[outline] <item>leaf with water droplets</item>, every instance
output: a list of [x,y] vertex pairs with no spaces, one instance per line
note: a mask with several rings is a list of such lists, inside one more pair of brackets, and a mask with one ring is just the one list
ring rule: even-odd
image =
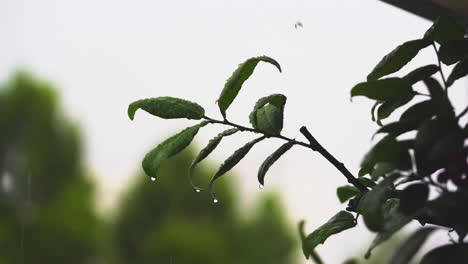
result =
[[399,70],[414,58],[418,53],[422,49],[430,45],[432,43],[428,40],[424,39],[408,41],[400,45],[388,54],[381,59],[381,60],[367,77],[367,80],[376,80],[384,76],[395,72]]
[[356,226],[356,221],[355,223],[354,217],[351,213],[344,211],[340,211],[327,222],[314,231],[310,234],[302,241],[303,243],[302,247],[306,258],[309,258],[311,252],[317,245],[325,243],[326,239],[333,235],[341,232],[352,227]]
[[259,169],[258,174],[258,179],[259,183],[263,186],[264,182],[264,178],[267,172],[272,165],[284,154],[294,145],[294,141],[290,141],[284,144],[269,156],[266,159],[262,164]]
[[200,123],[191,127],[185,129],[161,143],[155,148],[146,154],[142,163],[143,168],[146,174],[151,177],[155,177],[156,174],[162,162],[186,148],[191,142],[197,133],[200,128],[208,124],[207,120]]
[[247,60],[238,66],[238,67],[232,75],[227,81],[217,101],[220,111],[224,118],[226,117],[226,111],[231,104],[234,100],[239,92],[243,84],[252,74],[258,63],[261,61],[269,63],[273,65],[281,72],[281,67],[277,61],[267,56],[261,56],[259,57],[254,57]]
[[139,108],[155,116],[166,119],[184,118],[191,119],[200,119],[204,117],[205,111],[201,106],[196,103],[188,101],[183,99],[171,97],[159,97],[155,98],[149,98],[136,101],[130,104],[128,108],[128,115],[131,120],[133,120],[135,113]]
[[264,139],[265,139],[265,135],[261,137],[257,138],[249,142],[242,147],[237,150],[229,157],[223,162],[218,170],[211,180],[210,179],[209,185],[210,193],[211,193],[214,198],[215,196],[213,188],[214,182],[220,177],[230,170],[239,162],[240,162],[251,149],[254,145]]
[[286,102],[286,96],[279,94],[274,94],[259,99],[255,105],[253,111],[250,113],[249,118],[250,122],[254,128],[266,133],[273,134],[280,134],[283,127],[283,118],[284,106]]
[[189,180],[192,185],[195,189],[200,190],[200,188],[195,186],[193,183],[193,178],[192,180],[193,172],[194,170],[196,165],[202,161],[216,148],[224,137],[229,136],[239,131],[239,129],[235,128],[231,128],[233,129],[228,129],[220,133],[209,141],[207,146],[201,150],[197,157],[194,159],[189,169]]
[[390,198],[384,203],[382,207],[383,221],[381,229],[371,244],[371,245],[365,255],[365,258],[369,258],[372,250],[377,246],[391,237],[395,233],[412,220],[412,217],[405,216],[400,212],[399,205],[399,200],[394,198]]

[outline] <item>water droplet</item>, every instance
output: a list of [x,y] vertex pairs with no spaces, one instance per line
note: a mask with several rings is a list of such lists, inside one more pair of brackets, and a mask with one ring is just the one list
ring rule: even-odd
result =
[[198,194],[201,190],[199,189],[195,189],[195,190]]
[[214,203],[218,203],[218,200],[216,199],[213,200]]
[[261,189],[265,188],[264,187],[264,185],[260,184],[259,187]]
[[157,179],[155,177],[151,177],[151,181],[155,181]]

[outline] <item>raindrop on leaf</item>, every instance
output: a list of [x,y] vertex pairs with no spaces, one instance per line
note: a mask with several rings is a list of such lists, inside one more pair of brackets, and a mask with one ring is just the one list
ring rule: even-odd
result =
[[155,177],[151,177],[151,181],[155,181],[157,179]]

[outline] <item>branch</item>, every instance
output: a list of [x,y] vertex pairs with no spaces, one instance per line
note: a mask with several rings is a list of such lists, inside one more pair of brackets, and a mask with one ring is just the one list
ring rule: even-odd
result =
[[309,140],[309,144],[293,139],[280,135],[270,134],[254,129],[233,123],[227,120],[218,120],[205,116],[203,117],[211,123],[218,124],[226,125],[237,128],[242,131],[246,131],[254,133],[262,134],[267,137],[276,138],[291,142],[295,144],[303,146],[318,152],[337,168],[347,179],[349,183],[356,187],[360,192],[364,193],[369,190],[349,172],[344,165],[331,155],[324,147],[319,144],[316,140],[309,132],[306,127],[303,126],[299,131]]
[[348,182],[354,186],[360,191],[365,194],[368,190],[361,182],[357,180],[347,168],[332,155],[322,146],[320,144],[310,133],[304,125],[303,127],[301,127],[300,131],[308,140],[309,141],[311,146],[313,146],[316,151],[317,151],[326,159],[333,165],[347,178]]

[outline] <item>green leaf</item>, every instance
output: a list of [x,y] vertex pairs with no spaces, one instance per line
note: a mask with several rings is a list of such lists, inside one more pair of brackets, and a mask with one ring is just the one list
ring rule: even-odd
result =
[[204,117],[205,111],[201,106],[196,103],[188,101],[183,99],[171,97],[159,97],[155,98],[151,98],[139,100],[134,102],[129,105],[128,110],[128,115],[131,120],[133,120],[135,113],[139,108],[153,115],[166,119],[182,118],[193,119],[200,119]]
[[[321,258],[315,250],[314,249],[306,253],[305,251],[304,253],[305,255],[309,254],[313,261],[317,264],[323,264],[323,262]],[[303,220],[301,220],[298,225],[299,233],[301,239],[301,243],[303,243],[306,238],[304,227],[305,225],[305,221]]]
[[426,184],[419,183],[415,184],[412,184],[406,187],[400,194],[400,208],[402,213],[406,215],[411,215],[423,207],[426,203],[428,198],[429,190],[428,186]]
[[374,169],[371,174],[371,179],[375,181],[379,179],[380,177],[392,172],[396,170],[397,168],[398,167],[394,164],[389,162],[380,162],[376,164]]
[[414,122],[408,122],[396,121],[398,122],[393,122],[383,126],[379,129],[377,130],[375,134],[382,133],[386,133],[390,136],[395,138],[404,133],[414,130],[418,128],[418,124]]
[[468,55],[468,39],[462,39],[460,40],[454,40],[450,41],[443,45],[439,48],[439,55],[440,59],[443,63],[447,65],[451,65],[467,57]]
[[262,164],[259,169],[257,177],[260,184],[264,186],[264,178],[267,172],[272,165],[285,153],[294,145],[294,141],[290,141],[284,144],[274,152],[266,158],[266,159]]
[[214,185],[214,182],[220,177],[233,168],[236,164],[242,160],[255,144],[259,142],[264,139],[265,139],[265,135],[261,137],[257,138],[249,142],[237,150],[229,157],[222,163],[218,170],[212,178],[209,183],[209,188],[211,195],[212,193],[213,198],[215,198],[215,194],[213,189]]
[[403,170],[411,168],[411,159],[409,155],[407,146],[400,141],[397,140],[391,136],[386,136],[377,143],[374,146],[365,156],[361,164],[361,167],[372,167],[379,162],[389,162],[395,164],[396,168],[402,169]]
[[351,90],[351,97],[360,96],[364,96],[370,99],[385,101],[401,97],[409,96],[415,92],[412,89],[411,85],[406,79],[398,78],[388,78],[386,79],[376,80],[360,83],[354,86]]
[[399,207],[399,200],[394,198],[387,200],[382,207],[383,215],[383,225],[381,230],[371,244],[364,258],[369,258],[372,250],[377,246],[391,237],[395,233],[411,221],[412,218],[404,215],[400,212]]
[[381,230],[384,224],[384,217],[382,209],[385,202],[389,197],[393,190],[393,182],[396,178],[400,176],[399,174],[393,174],[382,181],[378,184],[372,189],[368,192],[363,195],[358,204],[358,208],[357,209],[360,214],[362,214],[365,223],[369,230],[376,232]]
[[359,170],[358,175],[358,177],[362,177],[366,175],[371,173],[373,169],[373,167],[363,167]]
[[423,123],[418,130],[415,141],[415,154],[416,164],[419,174],[424,175],[428,175],[447,163],[459,155],[463,152],[463,133],[456,123],[446,121],[438,119],[432,119],[434,120],[429,120]]
[[404,242],[400,245],[399,249],[395,251],[395,253],[390,262],[390,264],[406,264],[410,263],[414,256],[418,251],[427,239],[436,229],[434,228],[421,228],[415,232]]
[[468,244],[452,244],[446,245],[436,248],[432,250],[424,256],[420,263],[421,264],[438,264],[442,263],[459,264],[466,264],[468,257]]
[[414,84],[427,78],[431,77],[431,76],[439,71],[439,69],[437,65],[431,64],[432,65],[427,65],[416,69],[412,71],[402,78],[408,79],[407,80],[412,84]]
[[344,185],[346,186],[341,186],[337,188],[337,195],[340,202],[343,203],[352,198],[360,194],[361,193],[356,187],[349,185]]
[[372,188],[377,185],[376,184],[372,179],[371,179],[364,177],[360,177],[362,178],[358,178],[358,181],[362,183],[363,185],[367,187]]
[[238,66],[238,67],[227,81],[217,101],[220,110],[224,118],[226,117],[226,111],[238,94],[243,84],[252,74],[258,63],[261,61],[269,63],[273,65],[281,72],[281,67],[278,62],[271,58],[266,56],[261,56],[259,57],[254,57],[247,60]]
[[307,259],[309,256],[311,251],[317,246],[324,243],[329,237],[333,235],[341,232],[347,229],[354,227],[356,224],[354,217],[351,213],[344,211],[340,211],[327,222],[314,231],[306,237],[303,241],[303,251]]
[[401,106],[405,105],[407,103],[412,100],[415,94],[413,93],[408,95],[400,97],[395,98],[385,102],[378,108],[377,115],[377,120],[382,120],[386,118],[397,109]]
[[284,106],[286,102],[286,96],[279,94],[274,94],[269,96],[259,99],[255,105],[253,111],[250,113],[249,118],[250,122],[254,128],[266,133],[275,135],[280,134],[283,127],[283,118]]
[[441,118],[448,119],[454,119],[455,115],[454,111],[446,92],[444,90],[438,81],[431,77],[424,80],[424,82],[428,89],[435,107],[437,116]]
[[158,170],[163,161],[180,152],[188,146],[198,132],[200,128],[208,124],[207,120],[200,123],[191,127],[185,129],[161,143],[155,148],[146,154],[142,163],[143,168],[146,174],[151,177],[155,177]]
[[367,81],[376,80],[384,76],[398,71],[409,62],[417,55],[420,50],[430,45],[431,43],[430,41],[423,39],[417,40],[408,41],[400,45],[384,57],[382,59],[367,77]]
[[447,86],[451,86],[455,81],[468,75],[468,58],[465,58],[457,64],[456,64],[447,80]]
[[429,30],[425,32],[424,38],[429,39],[435,41],[441,45],[445,44],[447,42],[452,40],[463,39],[465,32],[463,25],[459,24],[454,18],[445,16],[439,16]]
[[225,130],[209,141],[207,146],[201,150],[197,157],[194,159],[190,166],[189,171],[189,178],[190,182],[195,189],[199,190],[202,188],[196,187],[193,183],[192,177],[193,175],[193,171],[196,165],[205,159],[219,144],[224,137],[232,135],[240,130],[236,128],[232,128],[230,129]]
[[400,122],[406,122],[417,123],[419,124],[424,121],[429,119],[435,115],[436,113],[434,108],[435,108],[434,104],[432,100],[428,100],[415,104],[407,109],[400,117]]

